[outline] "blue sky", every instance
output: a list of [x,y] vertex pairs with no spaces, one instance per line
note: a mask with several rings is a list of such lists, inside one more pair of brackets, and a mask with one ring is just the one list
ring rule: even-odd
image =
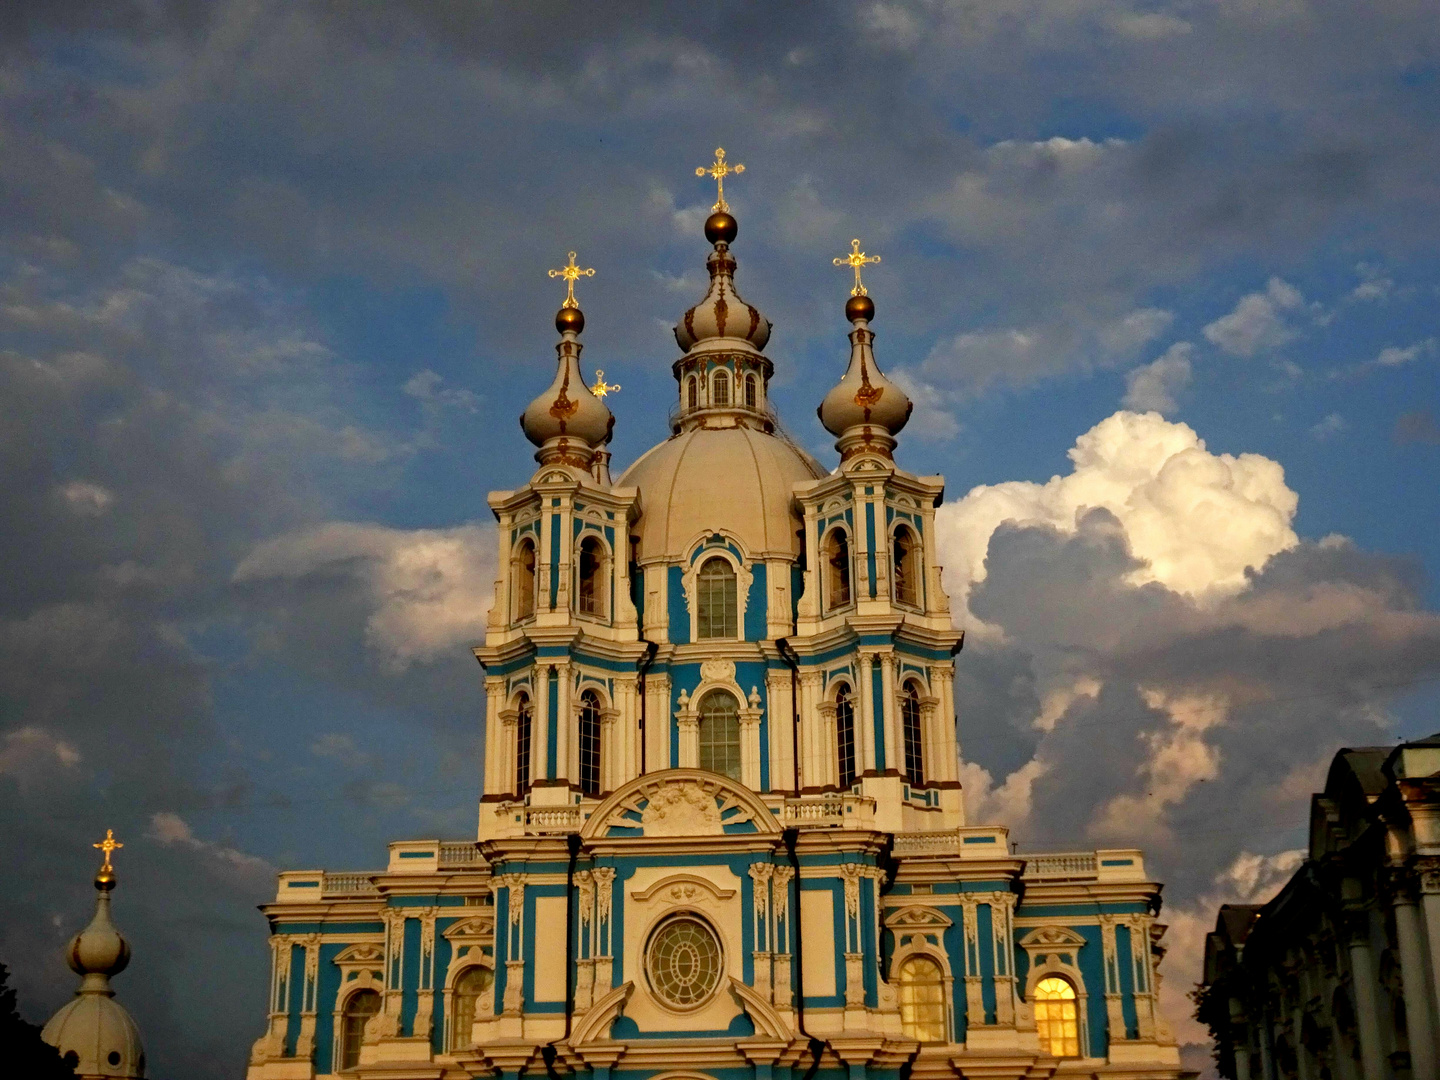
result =
[[620,21],[583,6],[181,4],[15,5],[0,17],[0,542],[11,573],[0,593],[0,801],[11,887],[0,901],[0,959],[14,967],[24,1010],[40,1019],[72,992],[58,949],[89,913],[90,842],[112,826],[124,840],[116,912],[136,951],[117,988],[144,1028],[156,1077],[233,1075],[263,1023],[264,901],[276,868],[379,866],[389,838],[466,835],[473,825],[484,717],[479,672],[466,648],[482,633],[493,569],[486,492],[523,483],[533,464],[514,419],[553,374],[555,268],[572,248],[598,273],[578,286],[587,319],[583,365],[614,381],[618,467],[664,437],[676,350],[669,328],[701,294],[710,187],[693,176],[721,144],[747,171],[726,188],[740,222],[738,288],[775,323],[773,395],[794,438],[833,463],[813,408],[844,367],[848,273],[830,265],[855,236],[884,262],[868,271],[880,361],[918,401],[899,454],[906,468],[947,476],[946,575],[969,638],[956,681],[973,815],[1003,819],[1023,846],[1143,843],[1168,886],[1173,1003],[1194,977],[1199,938],[1219,901],[1261,897],[1294,865],[1312,792],[1335,748],[1429,733],[1440,701],[1440,350],[1439,25],[1429,2],[991,2],[636,6]]

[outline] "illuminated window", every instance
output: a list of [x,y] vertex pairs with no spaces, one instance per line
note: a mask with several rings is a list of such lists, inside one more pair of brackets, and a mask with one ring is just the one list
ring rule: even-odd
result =
[[455,982],[454,987],[451,1044],[452,1052],[468,1048],[472,1041],[472,1028],[479,999],[493,984],[493,972],[488,967],[472,966],[465,970]]
[[901,705],[905,768],[906,777],[912,784],[920,784],[924,782],[923,742],[922,735],[920,702],[915,683],[907,682],[902,696]]
[[902,525],[894,534],[893,547],[893,566],[894,597],[899,602],[918,606],[920,602],[920,546],[914,532]]
[[902,1025],[905,1034],[921,1042],[948,1042],[945,1028],[945,996],[943,970],[935,960],[923,955],[915,955],[905,960],[900,967],[900,1002]]
[[519,694],[517,705],[516,766],[516,794],[522,796],[529,790],[531,775],[531,749],[533,712],[528,694]]
[[734,697],[724,691],[712,690],[702,698],[699,708],[699,764],[701,768],[719,773],[739,781],[741,772],[738,708]]
[[848,534],[838,527],[827,535],[825,543],[824,563],[826,578],[825,598],[827,611],[847,606],[851,600],[851,561]]
[[751,374],[746,376],[744,394],[745,405],[750,408],[756,408],[757,404],[757,381],[755,375]]
[[836,723],[839,783],[842,788],[849,788],[855,783],[856,777],[854,710],[849,687],[843,685],[836,695]]
[[375,990],[361,990],[350,996],[344,1006],[342,1025],[341,1069],[355,1069],[359,1064],[365,1024],[380,1011],[381,999]]
[[726,559],[718,557],[708,558],[702,566],[697,579],[698,602],[697,615],[698,638],[733,638],[737,636],[737,583],[734,569]]
[[600,743],[601,711],[598,697],[594,691],[588,690],[582,694],[579,719],[580,787],[583,794],[594,796],[600,793]]
[[590,536],[582,540],[578,560],[578,577],[577,601],[580,613],[603,618],[607,613],[606,581],[607,563],[605,547],[598,537]]
[[646,972],[655,995],[673,1008],[690,1009],[701,1005],[713,996],[721,981],[723,962],[721,946],[713,930],[705,923],[695,917],[681,916],[665,922],[653,935],[646,953]]
[[687,407],[694,410],[698,404],[698,382],[695,376],[691,375],[687,380]]
[[516,620],[525,619],[534,614],[536,587],[536,550],[533,541],[527,538],[520,543],[512,560],[512,601]]
[[712,387],[712,404],[718,406],[728,406],[730,399],[729,387],[730,385],[728,373],[722,370],[714,373]]
[[1055,1057],[1080,1057],[1076,992],[1069,980],[1053,976],[1042,979],[1035,987],[1033,998],[1034,1014],[1042,1050]]

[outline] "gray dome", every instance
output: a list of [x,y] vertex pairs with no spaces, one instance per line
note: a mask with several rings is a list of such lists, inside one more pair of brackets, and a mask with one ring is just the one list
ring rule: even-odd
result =
[[[145,1073],[144,1051],[138,1027],[126,1009],[114,1000],[108,985],[103,989],[89,989],[83,986],[76,996],[53,1016],[42,1030],[42,1039],[56,1048],[63,1057],[72,1051],[76,1056],[75,1073],[81,1077],[143,1078]],[[106,977],[93,975],[86,979],[102,979]]]

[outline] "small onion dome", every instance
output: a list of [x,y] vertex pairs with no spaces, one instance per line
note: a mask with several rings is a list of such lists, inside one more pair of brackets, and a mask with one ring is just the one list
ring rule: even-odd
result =
[[854,429],[867,429],[877,444],[893,445],[893,439],[908,422],[913,404],[903,390],[883,374],[876,363],[872,346],[874,335],[868,324],[874,313],[874,304],[868,296],[851,296],[846,305],[846,313],[853,325],[849,337],[852,345],[849,366],[839,383],[826,395],[817,411],[822,423],[831,434],[840,437]]
[[562,338],[557,345],[557,372],[550,386],[532,401],[520,418],[520,423],[527,438],[536,445],[548,449],[541,452],[587,469],[594,450],[609,441],[615,419],[607,406],[586,386],[578,364],[582,347],[577,338],[585,323],[579,307],[561,307],[555,321]]
[[58,1050],[62,1058],[73,1066],[77,1076],[137,1079],[145,1077],[145,1057],[138,1027],[126,1009],[115,1001],[109,978],[127,967],[131,948],[110,919],[110,893],[115,883],[113,872],[104,869],[95,881],[99,894],[95,913],[90,923],[70,941],[66,954],[70,968],[83,977],[75,997],[52,1016],[43,1029],[40,1037]]
[[715,248],[706,261],[711,283],[705,297],[687,312],[674,330],[677,343],[682,350],[688,351],[699,341],[717,338],[728,338],[746,341],[757,350],[764,348],[770,336],[771,324],[758,310],[744,301],[735,291],[733,277],[737,264],[728,249],[738,232],[737,220],[725,211],[713,213],[705,223],[705,235]]

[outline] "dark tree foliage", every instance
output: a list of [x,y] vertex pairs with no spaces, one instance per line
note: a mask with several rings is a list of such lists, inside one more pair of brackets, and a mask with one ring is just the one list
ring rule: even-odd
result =
[[1195,1018],[1210,1029],[1212,1040],[1212,1052],[1219,1074],[1227,1080],[1233,1080],[1235,1048],[1232,1041],[1228,1007],[1228,997],[1223,985],[1208,985],[1201,983],[1187,995],[1196,1005]]
[[40,1038],[40,1027],[27,1022],[19,1015],[16,1005],[16,991],[8,985],[9,971],[4,964],[0,962],[0,1070],[4,1075],[24,1077],[28,1080],[62,1080],[75,1077],[73,1066],[62,1059],[58,1051]]

